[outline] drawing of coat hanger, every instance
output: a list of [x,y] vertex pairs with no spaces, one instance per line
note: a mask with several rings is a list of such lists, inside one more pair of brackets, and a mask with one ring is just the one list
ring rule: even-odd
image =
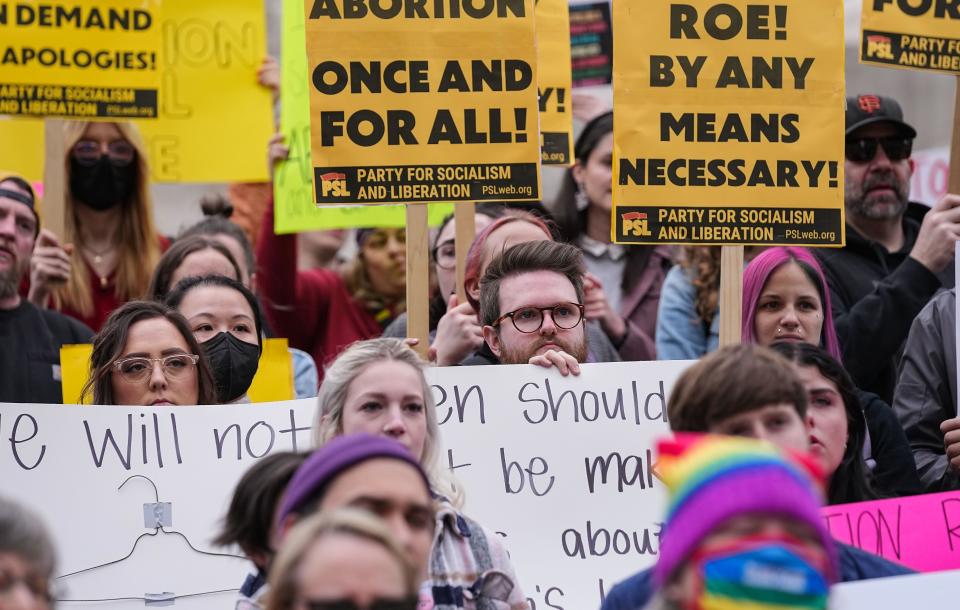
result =
[[[141,540],[163,534],[179,537],[193,552],[201,555],[214,557],[235,558],[246,560],[244,556],[228,553],[221,553],[197,549],[185,534],[179,531],[165,528],[172,527],[172,503],[168,502],[160,503],[157,485],[148,477],[141,475],[132,475],[121,483],[117,489],[118,493],[129,481],[135,478],[143,479],[152,485],[154,496],[154,503],[144,503],[144,527],[153,529],[153,531],[140,534],[134,541],[129,551],[123,557],[55,577],[57,581],[80,574],[87,573],[121,563],[132,556]],[[121,601],[144,601],[146,605],[164,606],[173,604],[178,599],[238,591],[236,588],[177,595],[171,592],[155,593],[147,593],[142,597],[131,597],[84,599],[57,599],[61,602],[98,602]]]

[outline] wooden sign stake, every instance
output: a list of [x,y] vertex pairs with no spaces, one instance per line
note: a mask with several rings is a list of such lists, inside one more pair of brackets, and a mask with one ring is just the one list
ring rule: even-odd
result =
[[741,343],[743,275],[744,247],[740,245],[721,247],[721,278],[719,296],[719,304],[720,326],[719,343],[721,347],[729,345],[737,345]]
[[52,231],[62,242],[65,238],[65,195],[66,191],[65,176],[65,162],[66,158],[63,129],[63,119],[47,119],[44,122],[45,135],[44,192],[41,203],[41,226]]
[[956,83],[955,98],[955,108],[951,143],[950,148],[949,181],[948,186],[948,192],[954,194],[960,194],[960,74],[955,79]]
[[406,204],[406,294],[407,316],[407,337],[419,339],[419,343],[414,349],[424,360],[428,360],[429,336],[429,256],[428,211],[427,204]]
[[[467,254],[475,236],[476,225],[475,220],[475,204],[471,202],[455,204],[455,219],[456,277],[456,291],[459,303],[466,303],[465,275]],[[445,299],[449,295],[444,295]]]

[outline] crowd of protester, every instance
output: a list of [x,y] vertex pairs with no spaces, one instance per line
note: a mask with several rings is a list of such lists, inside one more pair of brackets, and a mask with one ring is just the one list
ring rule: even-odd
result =
[[[241,602],[252,608],[528,608],[528,603],[502,541],[463,512],[462,495],[439,460],[440,437],[425,367],[532,364],[582,376],[581,363],[699,358],[678,380],[668,400],[669,424],[677,436],[661,446],[661,476],[672,494],[658,565],[617,585],[607,594],[603,609],[688,608],[710,587],[741,600],[789,601],[790,593],[731,580],[742,561],[772,562],[805,578],[807,607],[823,607],[831,583],[908,573],[906,568],[831,540],[820,523],[818,506],[960,489],[960,420],[958,412],[953,244],[960,238],[960,194],[948,194],[930,208],[908,201],[915,133],[895,99],[857,95],[847,99],[845,180],[846,246],[834,249],[748,248],[743,282],[741,346],[718,348],[720,264],[718,247],[623,246],[610,243],[613,113],[598,113],[583,128],[557,201],[523,206],[489,203],[476,206],[477,233],[468,250],[463,287],[457,287],[455,224],[450,216],[432,233],[429,362],[418,358],[407,335],[404,228],[361,228],[345,242],[342,235],[276,235],[272,199],[246,230],[230,220],[231,202],[205,201],[206,219],[174,236],[160,236],[154,225],[146,150],[134,125],[66,122],[65,232],[57,236],[43,226],[35,190],[19,176],[0,174],[0,402],[61,403],[60,347],[71,343],[94,344],[83,397],[98,405],[197,405],[245,403],[268,336],[288,339],[295,396],[319,401],[312,454],[274,454],[255,464],[239,483],[216,542],[240,547],[256,568],[240,589]],[[40,523],[20,506],[0,499],[0,597],[0,608],[43,608],[52,602],[53,548]],[[287,157],[281,136],[270,142],[271,165]],[[702,481],[695,473],[710,463],[730,466]]]

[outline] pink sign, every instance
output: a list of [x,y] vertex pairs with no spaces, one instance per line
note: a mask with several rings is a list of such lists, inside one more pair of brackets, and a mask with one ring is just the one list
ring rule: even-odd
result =
[[958,569],[960,565],[960,491],[823,507],[822,514],[828,529],[835,539],[922,572]]
[[949,147],[943,147],[914,151],[911,158],[915,164],[911,182],[910,199],[932,206],[944,196],[947,192],[949,173]]

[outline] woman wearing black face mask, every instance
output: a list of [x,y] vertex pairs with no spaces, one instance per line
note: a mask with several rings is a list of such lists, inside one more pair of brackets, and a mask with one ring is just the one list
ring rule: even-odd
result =
[[44,230],[38,240],[31,267],[30,300],[38,306],[53,305],[97,331],[110,313],[120,305],[145,294],[153,270],[168,242],[156,233],[149,191],[149,172],[144,144],[136,128],[129,123],[85,122],[67,122],[64,127],[66,157],[65,235],[59,236]]
[[262,349],[260,310],[254,295],[239,282],[224,276],[189,277],[181,281],[167,297],[166,304],[177,310],[186,318],[210,365],[216,382],[218,402],[222,404],[248,402],[247,391],[257,370]]

